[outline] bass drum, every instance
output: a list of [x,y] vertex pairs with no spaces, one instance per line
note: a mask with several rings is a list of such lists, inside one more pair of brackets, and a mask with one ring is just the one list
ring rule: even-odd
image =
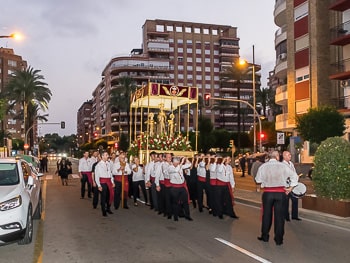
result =
[[298,186],[295,186],[291,192],[291,196],[292,195],[296,198],[302,198],[306,193],[307,188],[306,188],[305,184],[299,182],[297,185]]

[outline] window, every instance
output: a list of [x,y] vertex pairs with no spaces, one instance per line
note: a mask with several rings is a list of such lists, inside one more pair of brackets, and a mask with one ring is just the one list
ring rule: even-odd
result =
[[187,48],[187,53],[192,53],[192,48]]
[[184,66],[182,65],[178,65],[178,70],[183,70],[184,68]]
[[178,44],[182,44],[183,43],[183,39],[178,39],[177,42]]
[[191,66],[187,66],[187,70],[190,71],[194,70],[193,69],[193,67]]
[[8,66],[16,67],[17,65],[17,61],[9,60],[8,61]]
[[202,61],[202,59],[200,58],[196,58],[196,62],[199,63],[203,62]]
[[206,80],[211,80],[211,76],[207,76],[206,74],[205,79]]
[[182,32],[182,27],[178,26],[176,28],[176,32]]
[[215,29],[212,30],[212,35],[217,35],[218,33],[219,32]]
[[205,53],[205,54],[210,55],[210,50],[207,50],[206,48]]
[[188,44],[192,44],[192,40],[187,40],[186,43]]
[[194,28],[194,33],[195,33],[199,34],[201,30],[199,29],[201,28]]
[[210,72],[211,68],[209,67],[205,67],[205,71],[208,72]]
[[172,32],[173,30],[173,26],[167,26],[167,31]]
[[211,61],[211,59],[209,58],[205,58],[205,63],[210,63]]
[[196,54],[201,54],[201,49],[196,49]]
[[196,69],[196,71],[201,71],[203,69],[199,66],[197,66]]
[[193,30],[189,27],[185,27],[185,32],[187,33],[191,33],[192,31]]
[[193,61],[192,57],[187,57],[187,62],[188,62],[192,63]]
[[178,57],[178,62],[183,62],[183,57]]
[[294,9],[294,20],[297,21],[308,15],[308,1],[300,5]]
[[209,32],[209,29],[203,29],[203,34],[207,34],[208,36]]
[[196,80],[202,80],[202,76],[201,75],[197,75],[196,78]]
[[183,53],[183,48],[178,48],[178,52],[181,53]]
[[298,51],[303,49],[309,47],[309,34],[307,34],[295,40],[295,51]]
[[159,32],[164,32],[164,25],[156,25],[156,31]]

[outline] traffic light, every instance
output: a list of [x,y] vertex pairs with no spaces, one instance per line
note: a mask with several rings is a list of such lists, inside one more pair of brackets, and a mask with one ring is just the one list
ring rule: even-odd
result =
[[205,93],[207,94],[204,94],[205,106],[209,106],[209,102],[211,95],[209,93]]
[[118,142],[115,142],[114,147],[116,149],[118,149]]
[[261,141],[266,141],[267,140],[267,136],[266,133],[262,132],[259,134],[259,136]]
[[61,121],[60,126],[61,124],[61,129],[65,129],[65,122],[63,121]]
[[95,138],[99,135],[98,134],[97,132],[93,132],[95,133],[93,134]]

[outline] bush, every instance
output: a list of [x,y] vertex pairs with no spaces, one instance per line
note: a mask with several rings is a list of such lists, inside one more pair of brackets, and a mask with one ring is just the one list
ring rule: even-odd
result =
[[313,173],[314,186],[317,195],[319,196],[337,200],[350,200],[350,142],[340,137],[330,137],[322,142],[316,151],[314,160],[315,166]]

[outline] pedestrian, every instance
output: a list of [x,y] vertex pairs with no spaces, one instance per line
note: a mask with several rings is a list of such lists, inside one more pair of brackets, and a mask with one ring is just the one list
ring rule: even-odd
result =
[[256,159],[252,165],[251,170],[251,174],[254,179],[256,186],[256,191],[259,192],[260,192],[260,185],[256,183],[255,179],[256,179],[257,172],[259,168],[265,161],[265,153],[264,155],[260,155],[256,156]]
[[91,170],[92,170],[92,166],[94,162],[94,160],[90,159],[89,156],[89,152],[87,151],[85,151],[82,158],[79,161],[79,165],[78,169],[81,180],[81,199],[84,199],[85,195],[86,187],[87,184],[88,198],[91,198],[92,175]]
[[58,174],[61,178],[62,185],[64,185],[68,186],[68,176],[70,172],[71,168],[71,163],[65,158],[67,157],[62,157],[62,158],[58,166]]
[[140,189],[141,189],[146,204],[148,203],[148,199],[146,190],[145,186],[145,182],[144,169],[140,164],[140,161],[138,157],[134,157],[134,162],[132,165],[132,180],[133,192],[134,206],[138,206],[137,199],[138,198],[140,198]]
[[[291,200],[292,205],[291,209],[291,213],[292,219],[293,220],[301,221],[302,220],[298,215],[298,203],[299,199],[297,198],[290,192],[287,197],[286,208],[285,216],[286,220],[286,221],[290,221],[289,204],[289,200]],[[282,162],[288,166],[292,171],[296,173],[296,169],[295,169],[294,165],[291,160],[291,153],[288,151],[284,151],[283,154],[283,160]]]
[[269,234],[272,223],[272,219],[274,218],[274,238],[276,245],[282,245],[283,243],[285,216],[285,208],[287,196],[294,186],[296,186],[298,182],[298,176],[286,165],[280,162],[279,161],[279,154],[277,150],[270,153],[270,160],[260,166],[257,173],[256,182],[261,184],[261,188],[263,188],[264,192],[262,196],[262,219],[261,234],[257,239],[264,242],[269,242]]
[[41,159],[40,163],[41,169],[43,173],[46,172],[47,174],[48,170],[48,159],[47,155],[44,155]]
[[[165,195],[164,188],[165,190],[164,179],[164,174],[162,169],[165,158],[165,154],[163,157],[163,154],[158,154],[158,159],[156,163],[155,164],[155,182],[157,199],[158,213],[159,215],[162,214],[166,215],[165,210]],[[164,161],[163,159],[164,156]]]
[[188,189],[191,202],[192,202],[193,208],[196,208],[197,206],[197,175],[198,161],[198,157],[199,156],[195,155],[192,160],[190,168],[184,170],[186,173],[186,181]]
[[111,167],[108,161],[108,153],[106,152],[102,152],[101,159],[97,164],[94,172],[96,184],[100,193],[101,193],[101,205],[102,215],[107,218],[107,213],[109,214],[113,214],[113,213],[110,208],[112,203],[114,199],[114,192],[113,188],[115,187],[111,171]]
[[154,209],[153,197],[152,192],[152,184],[153,184],[155,179],[154,176],[154,167],[156,156],[157,155],[155,151],[152,151],[150,154],[150,159],[148,163],[146,164],[145,169],[145,174],[146,188],[148,191],[150,203],[150,209]]
[[129,186],[128,175],[131,174],[131,169],[129,164],[127,161],[126,157],[125,152],[120,152],[118,157],[113,164],[112,168],[112,172],[114,179],[115,188],[114,193],[114,208],[116,209],[120,208],[119,207],[122,200],[122,208],[127,209],[129,209],[127,202]]
[[241,177],[245,177],[246,161],[246,156],[244,153],[243,155],[240,159],[240,165],[242,173]]
[[171,186],[170,179],[168,171],[170,165],[172,165],[172,157],[173,157],[171,153],[165,153],[165,159],[162,165],[162,169],[164,178],[164,189],[165,209],[165,214],[169,220],[171,218],[173,214],[172,210],[171,191]]
[[183,173],[183,169],[189,168],[192,164],[186,158],[182,158],[180,161],[180,157],[173,157],[172,165],[169,166],[168,171],[170,179],[170,182],[172,186],[171,191],[172,204],[173,208],[172,210],[174,215],[174,221],[178,221],[180,209],[184,211],[184,217],[190,221],[194,220],[190,217],[189,202],[189,197],[184,176]]

